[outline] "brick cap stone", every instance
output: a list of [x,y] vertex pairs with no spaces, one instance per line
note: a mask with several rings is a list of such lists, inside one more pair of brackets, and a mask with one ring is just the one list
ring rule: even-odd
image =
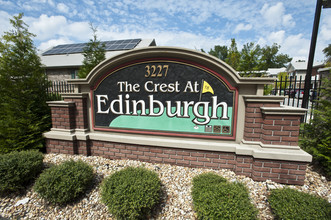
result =
[[76,132],[72,134],[67,132],[51,130],[51,131],[44,134],[45,137],[50,139],[65,140],[71,139],[72,140],[87,140],[85,139],[100,141],[128,144],[132,144],[152,146],[175,148],[183,149],[198,150],[225,152],[230,152],[239,155],[246,155],[261,159],[285,160],[290,161],[311,162],[312,156],[299,148],[290,149],[282,148],[264,148],[259,145],[255,144],[241,143],[229,142],[218,140],[213,140],[193,138],[185,138],[158,136],[130,134],[125,134],[113,132]]
[[263,148],[267,148],[280,149],[285,149],[296,150],[300,150],[300,147],[298,146],[294,146],[282,145],[278,145],[264,144],[260,142],[256,141],[250,141],[242,140],[243,145],[244,144],[253,145],[258,145]]
[[273,96],[269,95],[265,96],[253,95],[243,95],[245,102],[255,102],[272,103],[278,103],[282,102],[285,98],[285,96]]
[[279,107],[260,107],[261,110],[263,114],[268,115],[300,115],[305,115],[307,111],[307,109],[294,107],[288,106],[281,106]]
[[59,101],[47,101],[46,104],[47,102],[48,106],[53,107],[71,107],[75,105],[75,102]]
[[61,96],[64,98],[72,99],[81,98],[86,98],[90,95],[87,93],[75,93],[67,94],[69,93],[64,93],[62,94],[61,92]]

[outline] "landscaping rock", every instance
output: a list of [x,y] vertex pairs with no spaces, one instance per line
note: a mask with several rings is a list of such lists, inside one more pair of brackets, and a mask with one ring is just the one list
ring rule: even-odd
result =
[[[153,214],[153,219],[195,219],[197,214],[193,211],[191,192],[191,182],[194,177],[202,173],[212,171],[232,182],[241,182],[245,184],[249,190],[252,201],[259,211],[258,219],[273,219],[267,199],[270,190],[283,187],[286,185],[275,183],[269,180],[265,182],[257,182],[248,177],[236,175],[234,172],[227,170],[216,170],[192,168],[162,164],[155,164],[129,160],[111,160],[96,156],[87,157],[80,155],[50,154],[46,154],[44,160],[45,165],[58,164],[70,159],[76,160],[80,159],[92,165],[96,176],[94,186],[79,200],[68,205],[62,206],[54,205],[40,198],[37,193],[33,191],[32,186],[28,187],[25,193],[21,195],[16,195],[12,194],[4,197],[0,197],[0,209],[1,217],[12,219],[93,219],[112,219],[111,214],[109,214],[106,206],[101,202],[100,191],[100,184],[105,177],[117,171],[129,166],[138,167],[142,166],[150,170],[157,172],[162,182],[162,196],[161,203]],[[331,182],[308,167],[304,186],[296,186],[290,185],[289,187],[321,196],[331,202]]]

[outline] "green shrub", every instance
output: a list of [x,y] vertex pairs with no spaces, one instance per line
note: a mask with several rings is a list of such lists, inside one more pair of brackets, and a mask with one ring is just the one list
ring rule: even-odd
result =
[[325,220],[331,218],[331,205],[325,200],[323,198],[312,195],[288,188],[284,188],[282,189],[278,189],[272,190],[270,195],[268,198],[271,208],[276,218],[281,219],[297,219],[299,220],[304,219],[308,219]]
[[102,200],[108,207],[109,212],[118,219],[137,219],[146,218],[150,214],[152,209],[160,200],[161,182],[156,173],[143,168],[135,168],[129,167],[117,172],[116,172],[104,180],[101,187],[101,194]]
[[331,121],[331,80],[327,78],[324,78],[321,91],[321,96],[316,109],[314,112],[314,117],[311,121],[311,123],[304,124],[303,128],[304,134],[300,139],[300,145],[302,148],[313,156],[313,162],[319,165],[327,177],[331,178]]
[[34,189],[41,197],[53,203],[62,204],[68,203],[73,201],[83,194],[93,182],[93,169],[91,166],[80,160],[76,162],[72,160],[70,160],[58,165],[53,166],[43,172],[37,180],[35,184]]
[[13,152],[6,154],[0,155],[0,193],[8,192],[13,192],[18,191],[22,189],[40,173],[43,168],[43,154],[35,150],[31,150],[29,151]]
[[224,180],[224,178],[220,177],[215,174],[202,174],[193,178],[192,195],[194,208],[197,213],[199,219],[256,219],[257,214],[257,210],[251,202],[249,198],[248,190],[243,184],[239,183],[229,183]]

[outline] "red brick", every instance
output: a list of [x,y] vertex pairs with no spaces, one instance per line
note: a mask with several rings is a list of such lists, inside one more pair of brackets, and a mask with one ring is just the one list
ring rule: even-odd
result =
[[271,172],[271,168],[263,167],[257,167],[253,166],[253,170],[261,172],[266,172],[270,173]]
[[154,157],[150,157],[150,160],[151,162],[162,163],[163,159],[162,158]]
[[288,180],[288,184],[295,185],[304,185],[304,180]]
[[206,154],[206,157],[209,158],[219,158],[219,154]]
[[265,125],[274,125],[274,120],[264,120],[263,123]]
[[129,159],[137,159],[138,157],[138,155],[130,154],[129,153],[126,157]]
[[291,121],[285,120],[281,120],[283,121],[279,120],[275,120],[275,125],[291,125]]
[[156,149],[152,148],[151,147],[150,152],[157,153],[163,153],[163,150],[161,149]]
[[263,125],[263,129],[267,130],[278,131],[276,130],[280,131],[282,127],[282,126],[277,125],[279,126],[265,125]]
[[[230,164],[236,165],[238,163],[234,160],[227,160],[228,161],[225,163]],[[242,165],[243,165],[243,164],[242,163]]]
[[273,178],[279,178],[279,174],[273,173],[262,173],[262,177]]
[[169,154],[163,154],[157,153],[156,156],[162,158],[169,158]]
[[263,105],[263,103],[258,103],[250,102],[252,103],[248,103],[246,104],[247,108],[256,108],[264,106]]
[[[251,165],[253,164],[245,163],[237,163],[237,167],[247,168],[251,168]],[[229,160],[228,162],[230,162]]]
[[272,171],[270,172],[275,173],[287,174],[290,172],[288,171],[290,170],[286,169],[272,168]]
[[156,153],[146,152],[143,154],[146,156],[150,156],[155,157],[156,155]]
[[253,170],[252,173],[253,176],[260,177],[262,176],[262,173],[261,172],[257,172]]
[[164,150],[164,154],[168,154],[175,155],[176,153],[176,151],[174,150]]
[[206,155],[203,153],[195,152],[197,153],[192,152],[191,155],[193,157],[203,157]]
[[262,134],[256,133],[257,134],[251,133],[245,133],[245,137],[252,138],[259,138],[261,135]]
[[293,169],[297,170],[298,168],[298,164],[287,164],[283,163],[282,165],[281,163],[281,168],[289,169]]
[[204,163],[205,168],[206,167],[213,168],[218,168],[219,166],[219,164],[213,163],[206,163],[208,162]]
[[298,178],[296,177],[298,176],[294,175],[280,174],[280,179],[285,179],[289,180],[290,179],[295,180]]
[[131,150],[137,150],[137,147],[135,146],[127,146],[126,149]]
[[282,141],[298,142],[298,137],[282,137]]
[[278,142],[282,139],[278,136],[269,136],[263,135],[262,138],[263,140],[268,141],[278,141]]
[[215,163],[219,163],[226,164],[227,160],[223,159],[212,159],[212,162]]
[[190,156],[190,152],[182,151],[177,151],[177,155],[188,156]]
[[300,175],[305,175],[306,173],[306,171],[300,170],[291,170],[290,168],[289,173],[289,174]]
[[204,164],[204,162],[192,161],[191,160],[190,164],[196,166],[203,166]]
[[170,155],[171,160],[172,159],[181,160],[183,159],[183,156],[177,155]]
[[197,161],[197,157],[183,156],[183,159],[186,160],[193,161]]
[[288,131],[274,131],[274,134],[272,135],[277,136],[290,136],[290,132]]
[[219,164],[219,167],[222,169],[229,169],[234,170],[234,165],[226,164]]
[[199,157],[196,159],[200,162],[209,162],[213,160],[209,158]]
[[175,164],[176,164],[176,160],[174,159],[164,158],[163,161],[164,163]]
[[298,131],[299,129],[299,127],[297,126],[283,126],[283,131]]
[[276,168],[280,168],[280,164],[279,163],[275,163],[265,162],[263,166],[265,167]]
[[220,159],[224,159],[233,160],[235,159],[235,156],[233,155],[229,155],[223,154],[225,155],[221,154],[220,157]]
[[190,163],[190,161],[181,160],[178,160],[177,159],[176,164],[186,166],[184,165],[189,165]]
[[132,154],[137,155],[143,155],[145,153],[141,151],[132,151]]

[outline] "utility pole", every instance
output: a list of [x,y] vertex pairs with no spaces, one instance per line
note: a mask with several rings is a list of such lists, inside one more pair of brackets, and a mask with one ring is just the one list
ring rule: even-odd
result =
[[311,85],[311,80],[312,70],[314,58],[317,37],[321,12],[322,6],[324,7],[322,8],[330,8],[331,6],[331,0],[317,0],[313,28],[311,40],[309,56],[308,60],[307,71],[305,79],[304,95],[303,97],[302,108],[308,108],[309,98],[309,92]]

